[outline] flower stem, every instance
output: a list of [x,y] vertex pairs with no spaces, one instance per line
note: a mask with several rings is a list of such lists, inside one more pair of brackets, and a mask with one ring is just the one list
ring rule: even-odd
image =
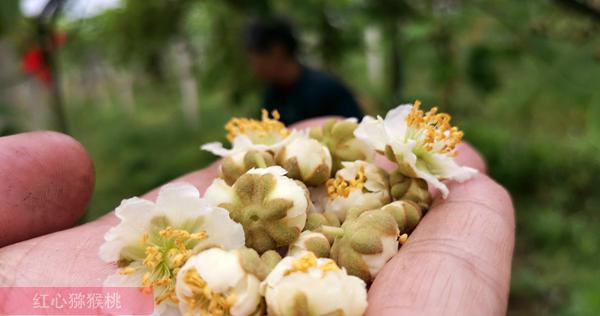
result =
[[256,164],[259,168],[266,168],[267,166],[266,162],[265,162],[264,158],[260,153],[256,153],[254,156],[254,160]]

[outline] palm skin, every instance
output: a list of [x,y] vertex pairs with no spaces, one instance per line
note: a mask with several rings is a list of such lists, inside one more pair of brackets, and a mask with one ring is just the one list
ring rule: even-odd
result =
[[[450,195],[446,200],[436,197],[431,208],[396,256],[383,268],[370,288],[367,315],[379,316],[396,315],[501,315],[506,313],[515,230],[514,211],[510,197],[506,191],[485,174],[485,164],[477,152],[465,143],[458,147],[457,163],[478,169],[480,173],[466,183],[449,183]],[[95,221],[72,228],[58,231],[72,225],[84,210],[93,186],[93,169],[85,150],[69,137],[55,133],[39,132],[0,138],[0,156],[10,168],[0,168],[0,232],[0,245],[56,230],[56,232],[29,239],[0,248],[0,286],[100,286],[107,275],[114,273],[115,266],[100,261],[98,253],[105,232],[118,221],[112,212]],[[39,223],[40,212],[29,212],[30,207],[17,214],[19,221],[8,221],[12,205],[19,205],[24,198],[36,193],[35,188],[48,177],[54,177],[53,183],[62,188],[51,195],[52,204],[40,199],[41,206],[36,208],[55,214],[65,209],[75,210],[70,214],[49,217],[59,222],[44,226]],[[191,182],[203,193],[217,173],[218,161],[205,169],[187,174],[175,180]],[[34,156],[32,160],[44,162],[43,170],[60,170],[42,175],[32,175],[29,169],[21,172],[10,164],[24,155]],[[324,119],[313,119],[296,124],[296,129],[322,124]],[[157,189],[141,196],[148,199],[155,199]],[[49,135],[52,143],[48,150],[38,150],[49,142]],[[21,155],[15,155],[15,143],[19,144]]]

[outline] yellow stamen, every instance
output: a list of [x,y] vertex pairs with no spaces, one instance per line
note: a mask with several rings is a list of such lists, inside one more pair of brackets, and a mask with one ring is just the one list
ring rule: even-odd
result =
[[320,268],[321,270],[326,272],[329,271],[336,271],[340,270],[340,269],[333,260],[328,260],[327,262],[320,266]]
[[308,253],[292,262],[292,264],[290,268],[284,272],[284,276],[286,276],[296,272],[302,272],[306,273],[312,268],[317,268],[325,272],[332,271],[337,271],[340,269],[333,260],[328,260],[324,263],[319,266],[318,264],[318,260],[314,253],[308,251]]
[[408,238],[408,236],[405,232],[405,234],[400,235],[398,239],[401,245],[404,245],[406,242]]
[[195,268],[191,268],[184,273],[183,281],[192,292],[192,296],[185,296],[183,299],[190,309],[190,314],[196,314],[195,312],[199,310],[201,315],[218,316],[230,316],[230,309],[235,303],[236,299],[233,293],[227,295],[222,293],[216,293],[212,291],[204,279],[199,274]]
[[[155,299],[156,305],[168,299],[176,304],[178,301],[175,294],[175,287],[174,278],[181,267],[189,258],[193,254],[191,249],[195,244],[189,241],[198,241],[208,238],[208,233],[204,231],[193,233],[180,229],[174,229],[169,226],[159,231],[157,235],[164,239],[160,242],[152,243],[145,248],[145,257],[142,264],[149,271],[143,275],[142,286],[152,289],[160,288],[160,294],[156,295]],[[145,233],[140,241],[146,245],[149,239],[149,233]]]
[[128,275],[134,272],[135,270],[135,268],[131,267],[126,267],[120,270],[122,271],[118,272],[123,275]]
[[285,271],[284,275],[288,275],[295,272],[307,272],[309,269],[317,266],[317,257],[312,252],[308,252],[307,254],[299,258],[292,262],[292,264],[291,268],[286,271]]
[[416,100],[410,112],[406,118],[407,125],[423,133],[420,139],[421,146],[429,152],[433,151],[451,155],[455,155],[455,146],[461,142],[463,136],[463,132],[454,127],[450,124],[451,116],[445,113],[439,113],[436,106],[426,113],[419,109],[422,102]]
[[227,133],[228,131],[227,138],[231,143],[237,135],[244,134],[254,136],[261,139],[266,138],[273,134],[277,135],[282,138],[288,137],[288,132],[284,124],[279,121],[280,117],[279,112],[275,110],[271,114],[273,118],[269,118],[269,114],[264,108],[262,111],[262,117],[260,121],[259,120],[244,118],[231,118],[225,126]]
[[366,178],[363,165],[360,167],[355,178],[347,181],[342,177],[338,176],[334,179],[329,179],[326,184],[327,188],[327,192],[330,199],[334,199],[338,197],[348,197],[351,191],[356,190],[362,190],[367,179]]

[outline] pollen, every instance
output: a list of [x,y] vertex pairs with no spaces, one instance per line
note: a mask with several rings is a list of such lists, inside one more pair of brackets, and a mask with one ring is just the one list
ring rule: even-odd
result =
[[312,252],[308,252],[308,253],[299,258],[292,262],[292,267],[285,271],[284,276],[297,272],[308,272],[308,270],[312,268],[317,267],[317,257]]
[[[192,250],[198,241],[208,238],[207,231],[202,231],[191,233],[185,230],[173,228],[169,226],[155,233],[145,233],[140,241],[144,243],[145,249],[145,256],[143,264],[147,271],[144,275],[142,281],[142,285],[147,288],[154,289],[157,294],[155,298],[155,303],[159,304],[167,299],[174,303],[178,302],[175,292],[175,278],[178,271],[189,258],[193,254]],[[125,273],[127,268],[121,272]]]
[[333,179],[329,179],[326,184],[327,188],[327,192],[330,199],[334,199],[338,197],[348,197],[351,191],[356,190],[362,190],[366,182],[366,178],[363,165],[361,166],[357,172],[355,178],[348,181],[342,177],[338,175]]
[[191,291],[192,295],[183,297],[184,302],[189,306],[189,312],[185,315],[194,315],[196,311],[200,311],[200,315],[219,316],[231,316],[230,309],[234,304],[236,300],[234,294],[227,295],[222,293],[215,293],[208,285],[204,279],[200,276],[195,268],[191,268],[184,273],[183,281]]
[[321,270],[326,272],[329,271],[336,271],[340,270],[340,269],[335,262],[336,261],[330,260],[329,260],[318,268],[322,269]]
[[259,120],[244,118],[231,118],[225,126],[225,130],[227,131],[227,138],[231,143],[235,138],[235,137],[241,134],[247,135],[249,137],[254,141],[258,143],[263,143],[272,141],[274,139],[281,139],[287,137],[289,133],[284,124],[279,121],[281,115],[276,110],[271,113],[272,118],[269,117],[269,113],[264,108],[262,111],[262,117],[260,121]]
[[301,272],[305,273],[313,268],[317,268],[324,272],[332,271],[336,271],[340,270],[340,269],[333,260],[328,260],[324,263],[320,265],[318,263],[318,259],[314,253],[309,252],[292,262],[291,267],[284,272],[284,276],[286,276],[296,272]]
[[408,238],[408,236],[405,232],[405,234],[400,235],[398,238],[399,243],[402,245],[404,245],[406,242]]
[[427,112],[420,110],[421,101],[416,100],[410,112],[406,118],[407,125],[413,130],[413,135],[419,142],[426,151],[446,154],[451,155],[455,155],[455,146],[460,143],[464,134],[457,127],[453,127],[450,123],[451,119],[451,115],[444,113],[438,113],[437,107],[433,107]]

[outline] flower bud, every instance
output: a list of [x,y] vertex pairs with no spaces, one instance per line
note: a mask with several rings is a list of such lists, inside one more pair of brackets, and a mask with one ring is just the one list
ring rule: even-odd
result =
[[396,222],[401,233],[410,233],[417,225],[421,219],[423,215],[423,208],[414,202],[409,200],[400,200],[388,204],[381,208],[383,211],[387,212],[393,216]]
[[369,145],[363,141],[358,139],[354,136],[354,131],[358,126],[356,119],[352,119],[341,120],[331,119],[326,121],[323,126],[311,128],[309,135],[323,144],[328,148],[331,154],[333,163],[333,171],[335,172],[343,167],[341,162],[346,161],[353,161],[357,160],[372,161],[374,156],[374,149]]
[[274,158],[270,152],[266,151],[261,151],[251,150],[247,152],[241,152],[231,156],[226,156],[223,160],[220,169],[220,177],[224,179],[227,184],[231,185],[242,175],[252,168],[264,168],[275,165]]
[[365,312],[367,305],[367,295],[365,283],[358,278],[348,275],[344,270],[339,268],[332,259],[318,258],[311,252],[303,252],[296,255],[285,257],[275,268],[261,285],[261,293],[266,297],[268,315],[275,316],[313,315],[318,316],[332,315],[361,316]]
[[270,273],[273,269],[282,259],[281,255],[276,251],[274,250],[268,250],[261,255],[260,258],[266,266],[267,267],[267,271]]
[[267,276],[267,268],[254,250],[245,248],[227,251],[219,248],[211,248],[191,257],[177,274],[176,292],[181,313],[185,315],[227,315],[242,316],[255,315],[263,312],[263,306],[259,290],[260,282]]
[[317,257],[321,258],[325,258],[329,257],[330,251],[330,243],[327,237],[321,233],[309,231],[305,231],[300,234],[298,239],[289,247],[288,256],[292,256],[305,251],[309,251],[314,253]]
[[301,181],[310,186],[316,186],[324,183],[329,179],[331,172],[332,161],[329,149],[317,141],[304,136],[295,138],[281,148],[275,157],[278,164],[288,171],[287,176]]
[[337,215],[340,221],[344,221],[346,214],[349,209],[354,209],[359,211],[378,208],[390,202],[388,175],[384,170],[371,163],[363,161],[356,161],[352,162],[342,162],[343,168],[338,171],[334,179],[330,179],[327,183],[328,199],[325,208],[326,211],[331,212]]
[[340,226],[340,221],[334,213],[328,212],[322,213],[308,213],[307,220],[305,228],[306,230],[317,231],[319,230],[321,226],[325,225],[329,226],[338,227]]
[[432,199],[428,190],[428,186],[426,181],[422,179],[408,177],[398,170],[390,173],[390,189],[392,197],[397,200],[407,200],[412,201],[422,208],[426,209],[430,206]]
[[242,176],[231,186],[227,185],[222,179],[216,179],[206,191],[205,198],[209,203],[219,206],[228,210],[232,219],[243,226],[246,238],[246,246],[254,249],[260,253],[283,246],[287,246],[297,239],[305,225],[309,203],[305,189],[294,180],[283,175],[287,172],[277,165],[269,168],[259,169],[252,169]]
[[368,283],[372,282],[385,263],[398,251],[398,240],[399,230],[395,220],[389,213],[380,209],[357,212],[350,212],[335,240],[331,249],[331,258],[335,260],[339,265],[347,270],[349,274],[356,276]]

